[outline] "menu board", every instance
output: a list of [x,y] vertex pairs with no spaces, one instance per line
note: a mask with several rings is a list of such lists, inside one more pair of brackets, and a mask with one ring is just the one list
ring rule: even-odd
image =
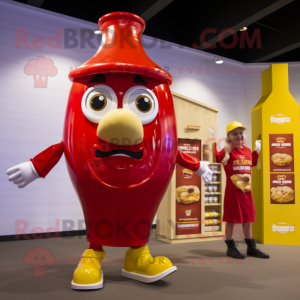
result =
[[270,184],[271,188],[270,195],[271,204],[295,204],[295,191],[294,178],[294,174],[280,174],[276,173],[278,174],[270,174]]
[[[196,234],[201,233],[201,205],[200,201],[201,183],[201,179],[199,175],[177,164],[176,165],[176,199],[173,200],[176,201],[176,235],[192,234]],[[178,139],[178,150],[182,152],[186,153],[200,160],[201,160],[201,141],[197,140],[183,139]]]
[[269,134],[270,152],[270,172],[294,172],[294,164],[293,141],[293,134]]

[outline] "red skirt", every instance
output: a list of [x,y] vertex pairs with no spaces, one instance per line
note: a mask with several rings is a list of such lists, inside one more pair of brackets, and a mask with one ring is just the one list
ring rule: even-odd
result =
[[231,223],[250,223],[255,222],[256,211],[255,208],[252,193],[251,191],[246,193],[241,191],[234,186],[230,179],[228,179],[226,185],[224,203],[224,210],[223,221]]

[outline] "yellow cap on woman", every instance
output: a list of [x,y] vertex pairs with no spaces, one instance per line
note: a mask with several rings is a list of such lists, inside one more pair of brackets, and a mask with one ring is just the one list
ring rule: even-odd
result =
[[241,123],[237,121],[234,121],[230,123],[227,126],[227,128],[226,132],[227,134],[231,131],[237,128],[243,128],[245,131],[246,129]]

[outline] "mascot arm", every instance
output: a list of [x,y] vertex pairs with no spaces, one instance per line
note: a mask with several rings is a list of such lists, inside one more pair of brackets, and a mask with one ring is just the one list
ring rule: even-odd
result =
[[212,172],[207,165],[211,164],[208,162],[200,161],[196,158],[188,154],[179,151],[178,150],[176,159],[176,163],[183,167],[191,170],[195,172],[199,175],[203,177],[205,183],[209,183],[212,179]]
[[63,144],[63,142],[59,143],[51,146],[40,153],[30,160],[33,165],[36,172],[40,177],[45,178],[46,176],[56,164],[57,164],[61,157],[64,151]]

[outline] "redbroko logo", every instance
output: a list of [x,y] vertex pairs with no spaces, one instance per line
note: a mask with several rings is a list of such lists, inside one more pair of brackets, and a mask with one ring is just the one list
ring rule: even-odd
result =
[[47,88],[48,76],[53,77],[57,75],[57,69],[54,65],[54,63],[52,59],[46,58],[43,56],[39,56],[35,59],[33,58],[28,61],[24,68],[24,72],[25,74],[30,76],[32,75],[34,79],[34,87],[37,88]]
[[[103,34],[97,34],[90,28],[62,28],[52,28],[53,35],[49,36],[41,36],[37,35],[32,38],[32,32],[30,32],[25,28],[15,28],[15,48],[19,49],[23,48],[28,49],[41,49],[45,48],[54,49],[70,49],[79,48],[83,49],[87,47],[91,49],[96,49],[101,43],[101,47],[109,49],[115,46],[119,38],[121,48],[125,47],[125,43],[129,48],[135,48],[135,47],[131,40],[135,36],[135,31],[131,29],[127,31],[120,31],[119,35],[111,28],[107,29],[110,37],[109,41],[102,39]],[[206,49],[214,49],[218,47],[221,47],[225,49],[231,49],[237,46],[241,49],[248,47],[250,49],[254,48],[261,49],[262,47],[260,28],[255,28],[251,37],[247,31],[242,32],[239,34],[232,28],[226,28],[217,33],[217,29],[213,28],[207,28],[202,31],[199,36],[200,45],[193,43],[191,48],[197,48],[201,50]],[[141,36],[143,47],[146,49],[151,49],[155,47],[159,44],[160,49],[170,49],[174,47],[184,48],[184,45],[175,45],[159,39],[158,38]],[[224,42],[228,36],[232,36],[232,40],[229,44]],[[211,39],[206,36],[211,36],[215,37]]]
[[43,247],[36,247],[38,248],[29,250],[24,258],[24,263],[28,265],[32,265],[34,277],[45,277],[47,265],[50,266],[54,265],[56,261],[52,254],[52,251],[48,249],[44,249]]

